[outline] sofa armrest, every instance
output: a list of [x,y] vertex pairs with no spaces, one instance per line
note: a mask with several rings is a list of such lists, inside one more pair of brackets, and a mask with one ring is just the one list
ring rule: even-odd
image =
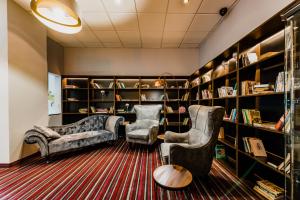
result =
[[177,133],[170,131],[166,131],[165,136],[164,142],[167,143],[188,143],[189,141],[189,134],[188,132],[184,133]]
[[109,116],[106,121],[105,126],[105,130],[109,131],[115,134],[116,138],[115,139],[119,138],[118,137],[119,126],[124,122],[124,117],[116,116]]
[[33,129],[26,131],[24,141],[28,144],[33,144],[37,143],[39,146],[42,158],[49,155],[48,142],[47,138],[41,133],[38,131],[34,129]]

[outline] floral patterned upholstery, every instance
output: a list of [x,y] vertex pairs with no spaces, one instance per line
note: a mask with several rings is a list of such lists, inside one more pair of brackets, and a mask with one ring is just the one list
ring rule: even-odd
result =
[[41,154],[42,157],[46,157],[52,154],[72,150],[83,147],[97,144],[103,142],[109,141],[113,141],[118,139],[118,135],[119,125],[123,122],[124,118],[123,117],[102,115],[94,115],[85,118],[77,122],[71,124],[59,126],[48,127],[62,136],[57,139],[51,139],[47,138],[37,129],[31,129],[25,133],[25,142],[29,144],[37,143],[39,145]]

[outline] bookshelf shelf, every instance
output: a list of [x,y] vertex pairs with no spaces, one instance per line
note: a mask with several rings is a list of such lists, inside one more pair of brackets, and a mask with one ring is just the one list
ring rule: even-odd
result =
[[213,81],[220,80],[218,79],[227,78],[225,77],[236,75],[234,74],[238,71],[236,70],[234,70],[218,77],[214,78],[213,77]]
[[235,144],[225,139],[223,139],[219,138],[218,141],[223,144],[226,145],[231,148],[235,150],[236,148]]
[[253,94],[248,95],[244,95],[238,96],[239,98],[254,97],[265,96],[278,95],[282,95],[285,93],[283,92],[266,92],[268,93]]
[[248,127],[251,128],[264,131],[270,132],[278,134],[284,135],[284,132],[283,131],[279,131],[275,129],[266,128],[262,127],[259,127],[255,126],[242,123],[239,123],[240,126]]

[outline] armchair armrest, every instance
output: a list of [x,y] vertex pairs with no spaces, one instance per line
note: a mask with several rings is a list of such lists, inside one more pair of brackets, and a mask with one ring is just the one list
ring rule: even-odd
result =
[[121,125],[123,123],[124,119],[124,117],[116,116],[109,116],[106,121],[105,126],[105,130],[112,131],[110,132],[114,133],[116,138],[115,139],[119,138],[118,137],[119,125]]
[[38,131],[34,129],[33,129],[26,131],[24,141],[28,144],[32,144],[37,143],[39,146],[42,158],[49,155],[48,142],[47,138],[41,133]]
[[166,131],[165,136],[164,142],[169,143],[188,143],[189,141],[189,134],[188,132],[184,133],[177,133],[170,131]]

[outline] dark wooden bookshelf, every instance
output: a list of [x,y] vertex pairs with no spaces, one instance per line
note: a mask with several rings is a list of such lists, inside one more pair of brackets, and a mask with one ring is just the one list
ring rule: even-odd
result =
[[[170,121],[168,126],[165,121],[160,127],[161,132],[168,130],[179,132],[188,131],[190,122],[187,126],[182,126],[182,120],[189,117],[187,109],[190,104],[190,97],[186,100],[181,100],[182,95],[190,91],[190,87],[184,88],[184,83],[189,80],[189,76],[161,77],[160,79],[164,80],[166,84],[162,87],[154,87],[154,82],[159,78],[156,76],[148,76],[146,77],[140,76],[72,76],[64,75],[62,80],[63,106],[63,124],[71,123],[90,115],[103,114],[123,116],[126,121],[132,122],[136,120],[136,114],[130,111],[134,105],[157,104],[162,104],[164,112],[161,113],[161,118],[167,119]],[[106,113],[104,112],[92,112],[91,107],[105,109],[113,107],[113,112]],[[170,106],[174,109],[175,113],[166,113],[166,106]],[[180,106],[184,106],[187,111],[184,113],[179,113],[178,110]],[[88,113],[79,113],[79,108],[84,108],[88,109]],[[144,94],[149,98],[145,100],[141,100],[141,94]],[[73,85],[77,88],[65,88],[66,85]],[[119,102],[116,98],[116,95],[120,95],[122,99]],[[167,93],[169,97],[175,99],[166,99],[165,97]],[[67,100],[67,98],[74,98],[77,100]],[[161,95],[165,95],[163,99],[159,99]]]
[[[250,185],[254,186],[256,181],[262,179],[266,179],[285,189],[285,172],[277,169],[267,163],[268,162],[278,165],[285,160],[285,151],[284,146],[285,132],[274,129],[244,124],[242,113],[242,109],[255,109],[260,111],[262,120],[265,121],[276,123],[284,113],[284,92],[270,92],[242,95],[242,82],[249,80],[259,82],[262,84],[269,83],[275,85],[276,78],[279,72],[284,71],[284,24],[277,15],[268,21],[231,46],[219,55],[197,70],[190,76],[190,83],[200,78],[200,83],[191,87],[191,104],[195,104],[211,106],[222,106],[225,108],[227,115],[230,115],[232,109],[236,109],[237,117],[235,121],[224,119],[222,123],[224,130],[224,138],[219,138],[217,143],[224,146],[227,158],[219,161],[237,176],[241,178]],[[243,137],[255,137],[261,139],[267,152],[267,158],[256,157],[251,154],[244,151]],[[236,87],[236,95],[232,96],[219,96],[218,88],[224,87]],[[255,52],[258,60],[245,66],[241,56],[249,52]],[[232,60],[234,54],[235,58],[235,65],[228,66],[228,70],[220,72],[220,67],[225,61]],[[202,93],[203,89],[211,92],[212,98],[203,98]],[[212,69],[210,80],[202,78]],[[198,94],[200,99],[196,99]]]

